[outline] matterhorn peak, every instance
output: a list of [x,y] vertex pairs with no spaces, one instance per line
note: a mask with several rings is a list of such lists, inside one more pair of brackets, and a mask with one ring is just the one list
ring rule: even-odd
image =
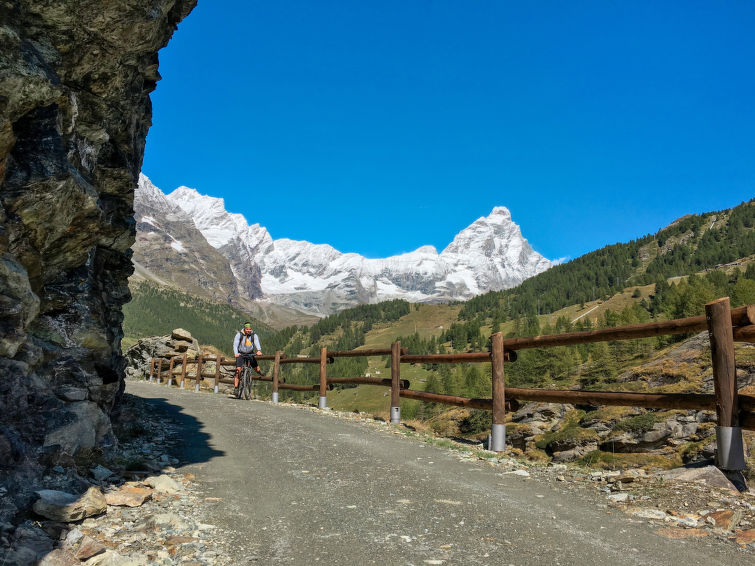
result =
[[486,219],[493,220],[498,222],[502,222],[506,221],[510,222],[512,218],[509,209],[504,206],[495,206],[492,210],[490,214]]

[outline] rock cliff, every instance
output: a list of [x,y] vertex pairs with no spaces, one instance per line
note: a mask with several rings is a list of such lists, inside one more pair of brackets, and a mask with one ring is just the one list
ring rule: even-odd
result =
[[0,0],[0,475],[14,496],[1,499],[0,521],[7,520],[29,501],[28,492],[45,468],[57,464],[68,465],[81,450],[106,447],[111,436],[109,416],[122,389],[124,360],[120,350],[122,305],[129,298],[127,278],[131,273],[130,248],[134,241],[133,196],[142,162],[146,134],[151,122],[150,94],[159,79],[157,50],[166,45],[178,22],[190,12],[197,0]]

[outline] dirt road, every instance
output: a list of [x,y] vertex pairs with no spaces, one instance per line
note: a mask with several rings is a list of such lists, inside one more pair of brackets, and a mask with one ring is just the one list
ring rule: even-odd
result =
[[482,461],[460,459],[457,454],[390,431],[390,426],[379,427],[341,419],[304,409],[253,401],[235,401],[223,395],[200,394],[139,382],[128,382],[127,392],[148,399],[151,407],[186,423],[187,436],[177,456],[185,463],[182,470],[195,474],[207,497],[221,499],[208,507],[206,521],[222,528],[226,564],[270,563],[360,565],[364,564],[413,565],[431,564],[602,565],[649,564],[720,565],[751,564],[752,555],[713,539],[669,540],[653,533],[653,526],[606,506],[603,497],[593,500],[559,483],[518,476]]

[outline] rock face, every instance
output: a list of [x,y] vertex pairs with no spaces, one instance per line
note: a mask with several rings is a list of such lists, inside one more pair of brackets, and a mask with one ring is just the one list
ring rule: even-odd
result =
[[108,417],[122,388],[124,360],[120,352],[122,304],[130,298],[126,279],[132,272],[130,247],[134,240],[133,200],[152,111],[148,95],[159,81],[157,51],[168,42],[178,22],[190,12],[197,0],[128,0],[124,2],[85,0],[6,0],[0,3],[0,258],[0,449],[10,454],[0,462],[3,480],[10,484],[13,502],[3,502],[0,521],[12,516],[17,505],[31,502],[29,487],[45,466],[92,444],[104,445],[111,436]]

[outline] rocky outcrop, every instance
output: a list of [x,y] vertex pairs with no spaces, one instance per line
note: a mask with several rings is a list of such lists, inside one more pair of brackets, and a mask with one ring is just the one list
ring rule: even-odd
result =
[[122,305],[130,298],[126,278],[131,274],[130,247],[134,241],[133,198],[151,118],[149,95],[159,79],[157,51],[166,44],[180,20],[190,12],[197,0],[76,0],[6,0],[0,3],[0,258],[0,428],[1,476],[14,498],[3,497],[0,522],[14,515],[19,505],[28,505],[36,479],[47,466],[68,462],[82,448],[107,445],[112,439],[108,419],[122,387],[124,360],[120,352]]
[[150,337],[141,339],[125,353],[126,361],[126,377],[140,378],[150,374],[150,359],[155,358],[163,358],[167,360],[173,357],[186,354],[188,359],[195,359],[201,351],[198,341],[187,331],[179,328],[173,330],[170,336]]

